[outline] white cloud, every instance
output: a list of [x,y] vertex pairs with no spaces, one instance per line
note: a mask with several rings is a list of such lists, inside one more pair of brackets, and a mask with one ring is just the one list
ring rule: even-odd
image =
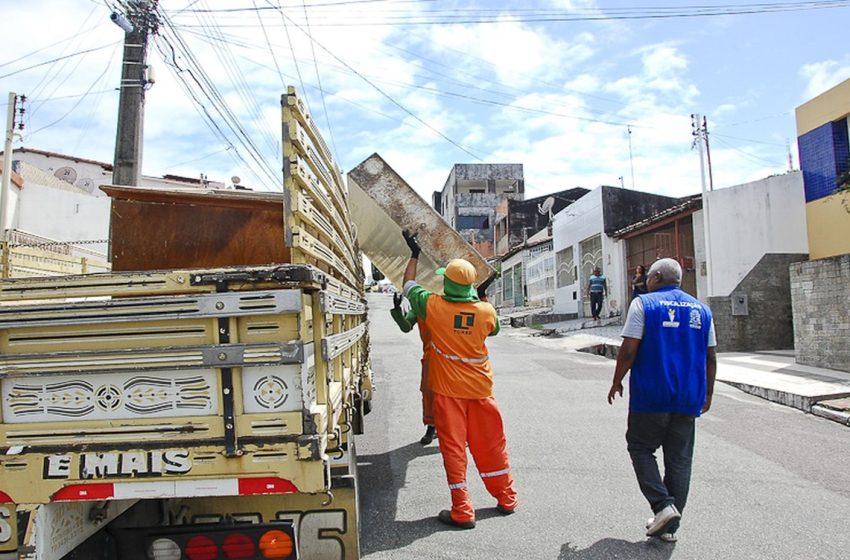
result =
[[800,75],[808,81],[804,92],[804,100],[808,100],[820,94],[837,85],[845,80],[850,79],[850,60],[846,59],[842,62],[832,60],[828,60],[804,65],[800,70]]

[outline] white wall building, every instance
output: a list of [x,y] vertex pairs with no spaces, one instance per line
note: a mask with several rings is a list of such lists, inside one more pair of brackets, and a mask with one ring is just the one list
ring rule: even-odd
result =
[[14,229],[59,242],[83,246],[106,257],[109,233],[110,199],[106,197],[97,197],[73,185],[67,183],[29,164],[21,162],[18,166],[18,171],[25,181],[10,207],[12,211],[9,226]]
[[608,295],[603,304],[602,317],[621,315],[625,310],[622,300],[625,296],[624,287],[619,279],[625,277],[622,244],[603,233],[604,227],[602,188],[598,187],[553,217],[553,248],[555,259],[554,313],[565,314],[575,314],[579,317],[590,317],[589,300],[586,294],[586,285],[594,267],[599,266],[608,280]]
[[[13,160],[28,163],[96,197],[107,197],[98,187],[112,182],[112,164],[93,160],[46,151],[27,148],[18,148],[13,151]],[[225,184],[221,182],[167,176],[161,177],[142,176],[140,186],[178,188],[200,188],[204,186],[214,189],[225,189]]]
[[[806,254],[808,250],[805,200],[802,173],[796,171],[707,193],[710,220],[711,252],[709,262],[713,269],[713,289],[708,290],[708,274],[697,274],[697,296],[704,301],[709,297],[729,296],[765,254],[775,253],[792,254]],[[705,210],[694,213],[694,243],[697,262],[705,262],[705,239],[704,220]]]

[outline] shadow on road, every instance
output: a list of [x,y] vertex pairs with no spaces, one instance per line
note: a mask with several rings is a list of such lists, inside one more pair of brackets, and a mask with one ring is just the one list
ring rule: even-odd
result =
[[[363,554],[400,548],[408,545],[417,540],[442,530],[451,530],[437,521],[435,511],[427,517],[418,520],[396,521],[396,514],[399,490],[405,485],[408,464],[416,458],[440,453],[437,445],[423,446],[416,441],[403,447],[381,454],[358,456],[358,471],[360,488],[369,490],[361,493],[361,549]],[[444,493],[445,489],[441,486],[438,490]]]
[[567,543],[562,546],[558,560],[606,560],[610,559],[627,560],[668,560],[672,555],[676,545],[655,539],[650,539],[638,542],[631,542],[619,539],[607,538],[596,542],[588,548],[579,550]]

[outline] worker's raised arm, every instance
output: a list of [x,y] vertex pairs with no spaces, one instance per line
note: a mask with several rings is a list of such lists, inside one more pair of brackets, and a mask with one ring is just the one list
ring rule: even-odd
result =
[[407,282],[415,280],[417,269],[418,259],[421,249],[418,244],[415,234],[405,230],[401,233],[411,251],[411,256],[406,267],[403,278],[403,285],[407,285]]

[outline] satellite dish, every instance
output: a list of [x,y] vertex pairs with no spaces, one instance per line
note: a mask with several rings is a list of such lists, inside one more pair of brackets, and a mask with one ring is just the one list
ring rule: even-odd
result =
[[89,178],[81,178],[76,182],[76,186],[81,189],[85,191],[90,193],[94,191],[95,184],[93,180]]
[[545,199],[543,203],[538,205],[538,212],[542,215],[548,214],[549,219],[550,223],[552,219],[552,209],[556,200],[550,196]]
[[237,185],[241,183],[241,178],[238,176],[232,176],[231,178],[231,182],[235,185]]
[[77,173],[75,169],[71,167],[66,166],[58,169],[54,172],[54,176],[61,180],[62,180],[73,185],[77,178]]

